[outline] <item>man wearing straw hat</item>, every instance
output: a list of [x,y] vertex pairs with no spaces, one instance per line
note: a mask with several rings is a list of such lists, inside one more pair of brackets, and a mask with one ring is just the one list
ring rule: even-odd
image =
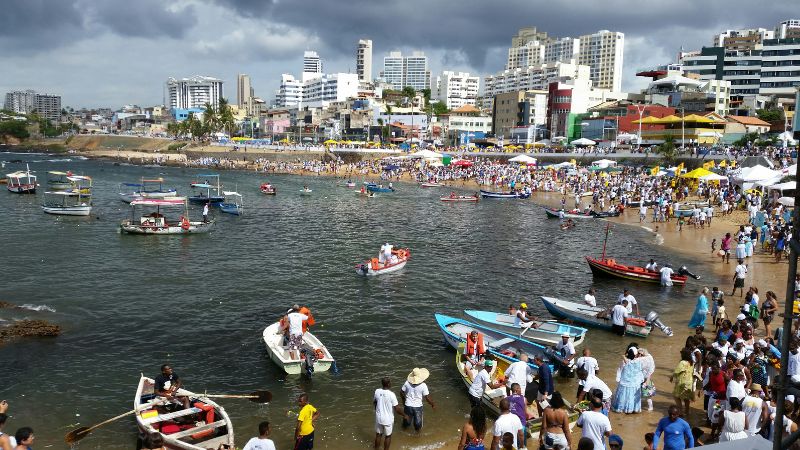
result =
[[424,368],[414,368],[409,374],[406,381],[401,388],[401,396],[404,402],[404,414],[403,427],[406,428],[413,423],[415,431],[419,433],[423,425],[423,399],[429,403],[432,409],[436,408],[430,396],[428,388],[424,382],[429,376],[429,371]]

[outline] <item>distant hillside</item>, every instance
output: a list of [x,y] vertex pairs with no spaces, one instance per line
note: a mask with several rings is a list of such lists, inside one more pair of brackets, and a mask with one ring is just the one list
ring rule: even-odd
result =
[[151,152],[165,152],[175,141],[168,139],[159,139],[130,136],[120,136],[76,135],[69,139],[67,144],[70,149],[75,149],[80,151],[103,150],[135,150]]

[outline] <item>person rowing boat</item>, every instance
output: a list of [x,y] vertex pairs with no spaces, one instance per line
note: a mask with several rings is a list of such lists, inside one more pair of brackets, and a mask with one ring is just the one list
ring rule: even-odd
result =
[[521,334],[524,334],[527,330],[531,328],[535,329],[539,327],[539,325],[537,322],[538,318],[534,317],[528,315],[526,303],[521,303],[519,308],[515,314],[514,325],[522,329],[523,330]]

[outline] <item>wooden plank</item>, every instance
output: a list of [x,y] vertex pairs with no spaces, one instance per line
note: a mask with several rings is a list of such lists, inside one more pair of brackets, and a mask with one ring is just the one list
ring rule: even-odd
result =
[[189,436],[193,434],[227,425],[227,420],[221,420],[212,423],[189,429],[173,434],[165,435],[163,436],[173,439],[180,439]]
[[202,410],[198,408],[192,408],[186,409],[170,413],[164,414],[159,415],[155,417],[145,419],[141,419],[144,424],[151,424],[189,415],[194,414],[200,413]]

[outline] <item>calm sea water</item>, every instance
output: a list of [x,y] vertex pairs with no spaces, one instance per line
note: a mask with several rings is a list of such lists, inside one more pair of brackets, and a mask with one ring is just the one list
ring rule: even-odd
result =
[[[412,184],[397,183],[398,192],[367,199],[358,197],[339,180],[326,177],[265,176],[257,173],[222,172],[223,184],[244,194],[245,215],[237,217],[212,212],[219,225],[211,234],[188,236],[132,236],[118,234],[118,223],[130,215],[128,206],[117,199],[118,183],[159,176],[185,196],[193,176],[209,170],[132,166],[51,156],[0,154],[0,160],[27,160],[44,185],[47,170],[69,170],[95,178],[94,212],[87,218],[49,216],[40,211],[41,196],[20,196],[0,191],[0,299],[33,309],[0,311],[1,319],[40,318],[61,324],[64,333],[55,339],[23,339],[0,347],[3,370],[0,395],[12,404],[8,432],[27,424],[35,429],[38,447],[64,448],[62,436],[76,425],[90,425],[130,409],[140,374],[156,375],[161,364],[170,362],[190,390],[224,393],[246,393],[259,389],[271,389],[275,400],[265,407],[242,400],[221,400],[233,419],[239,446],[255,434],[258,421],[271,420],[278,448],[291,448],[299,392],[307,392],[322,416],[317,425],[317,448],[369,447],[374,436],[372,395],[382,376],[391,376],[396,391],[413,367],[425,367],[432,371],[428,383],[438,410],[426,410],[426,426],[421,436],[395,432],[395,448],[422,448],[456,437],[469,408],[466,392],[453,366],[453,352],[444,345],[432,313],[460,314],[463,309],[505,310],[508,304],[525,299],[533,310],[546,315],[537,296],[578,297],[594,284],[600,303],[611,304],[624,285],[612,280],[594,280],[582,256],[601,251],[605,221],[580,221],[577,228],[565,233],[531,201],[488,200],[475,204],[447,204],[437,200],[449,189],[422,189]],[[314,332],[335,355],[341,373],[318,373],[312,381],[286,375],[269,359],[260,333],[293,303],[309,304],[318,320]],[[658,287],[636,285],[633,290],[644,311],[657,310],[671,327],[684,327],[694,303],[695,286],[663,293]],[[642,229],[617,227],[609,243],[617,260],[644,262],[649,257],[681,264]],[[356,276],[353,265],[376,252],[386,241],[412,249],[412,261],[399,273],[371,279]],[[136,426],[128,417],[100,429],[79,443],[81,449],[126,449],[135,447]],[[617,362],[627,340],[592,330],[587,341],[601,361]],[[267,178],[279,188],[276,197],[260,195],[257,186]],[[655,330],[647,346],[680,345]],[[314,190],[310,198],[298,195],[304,183]],[[24,168],[24,164],[7,163],[5,173]]]

